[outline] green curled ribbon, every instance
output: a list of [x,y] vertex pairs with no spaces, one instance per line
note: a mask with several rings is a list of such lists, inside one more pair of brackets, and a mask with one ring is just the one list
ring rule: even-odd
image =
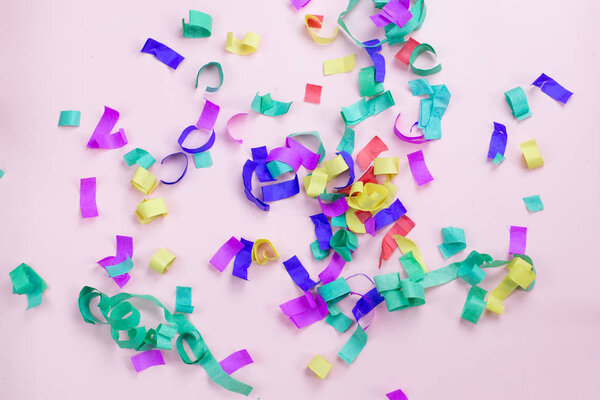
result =
[[425,52],[428,51],[436,55],[437,55],[433,47],[426,43],[422,43],[415,47],[409,59],[409,64],[413,73],[420,76],[426,76],[434,74],[441,71],[442,67],[441,63],[429,69],[421,69],[414,66],[414,63],[419,56],[420,55]]
[[207,86],[205,89],[206,92],[213,93],[217,91],[222,85],[224,80],[224,77],[222,67],[220,63],[216,62],[209,62],[201,67],[198,72],[197,75],[195,86],[197,89],[200,75],[204,69],[208,68],[212,66],[216,68],[218,72],[219,78],[219,82],[218,86],[210,87],[212,86]]

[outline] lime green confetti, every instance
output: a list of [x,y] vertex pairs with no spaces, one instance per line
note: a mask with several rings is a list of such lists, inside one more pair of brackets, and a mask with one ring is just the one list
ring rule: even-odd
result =
[[532,196],[524,197],[523,200],[527,208],[530,212],[536,212],[541,211],[545,208],[539,195],[534,195]]
[[520,121],[531,116],[532,114],[528,104],[526,95],[524,91],[521,87],[516,87],[506,92],[505,93],[505,98],[510,108],[512,113],[515,118]]
[[497,153],[492,162],[496,165],[498,165],[503,161],[505,160],[505,156],[504,156],[499,153]]
[[377,95],[384,92],[384,88],[383,83],[375,81],[375,66],[369,66],[360,70],[358,76],[360,96],[369,97]]
[[182,19],[183,33],[183,37],[188,38],[202,38],[211,36],[212,26],[212,17],[208,14],[199,11],[193,10],[189,10],[189,23],[185,23],[185,19]]
[[61,112],[59,117],[58,126],[73,126],[77,127],[80,126],[80,120],[81,112],[73,110],[66,110]]
[[357,325],[356,329],[353,334],[348,341],[342,348],[339,352],[338,356],[347,363],[350,364],[355,360],[362,350],[366,344],[368,337],[367,333],[363,329],[360,325]]
[[211,156],[210,151],[203,151],[205,152],[195,153],[193,155],[195,166],[197,168],[205,168],[209,167],[213,165],[213,161]]
[[318,243],[318,240],[316,240],[310,244],[311,251],[313,256],[316,261],[321,261],[325,259],[329,254],[329,249],[325,250],[321,249]]
[[487,293],[487,291],[483,289],[476,286],[472,286],[469,291],[461,314],[461,318],[466,320],[474,324],[477,324],[480,317],[486,306],[486,301],[484,300]]
[[443,244],[437,245],[444,258],[448,258],[462,251],[466,248],[466,243],[464,231],[463,229],[454,227],[448,227],[442,228]]
[[45,282],[28,264],[23,263],[8,273],[13,286],[13,293],[21,295],[26,294],[28,301],[27,309],[33,308],[41,304],[43,299],[41,294],[48,288]]

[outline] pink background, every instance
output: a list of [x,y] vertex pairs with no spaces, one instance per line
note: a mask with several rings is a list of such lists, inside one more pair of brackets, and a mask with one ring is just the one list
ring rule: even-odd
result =
[[[358,100],[357,72],[371,61],[342,34],[329,46],[316,46],[304,31],[304,13],[324,14],[327,34],[347,2],[315,0],[299,13],[286,0],[240,1],[30,1],[4,1],[0,19],[2,60],[0,122],[0,167],[7,173],[0,181],[0,285],[0,397],[4,399],[79,398],[93,399],[160,398],[227,399],[240,398],[211,383],[200,367],[183,365],[175,351],[165,353],[166,366],[135,373],[129,359],[135,352],[115,347],[107,327],[84,324],[75,303],[82,285],[91,285],[113,296],[119,289],[94,262],[115,252],[115,234],[134,235],[134,271],[125,291],[154,295],[173,308],[176,284],[192,286],[195,311],[191,318],[218,359],[246,347],[256,362],[233,375],[255,387],[251,399],[383,399],[386,393],[401,387],[411,399],[590,399],[598,394],[599,349],[598,263],[595,256],[600,191],[597,124],[599,108],[598,2],[518,1],[428,1],[428,17],[415,39],[434,45],[444,69],[429,81],[447,84],[453,98],[443,121],[443,140],[417,147],[394,138],[391,124],[399,111],[404,131],[418,118],[419,101],[408,90],[407,81],[417,77],[392,58],[398,48],[383,48],[387,63],[386,88],[392,90],[397,106],[356,126],[356,149],[360,149],[377,133],[401,160],[398,196],[417,226],[409,236],[418,243],[431,270],[446,265],[437,248],[443,226],[457,226],[465,229],[469,249],[449,261],[461,259],[473,248],[506,259],[510,224],[529,227],[527,253],[534,258],[539,277],[532,293],[518,291],[507,300],[503,316],[485,313],[477,327],[459,319],[468,287],[459,281],[426,291],[427,305],[391,314],[379,306],[366,348],[351,366],[335,356],[352,332],[340,334],[322,322],[298,332],[279,310],[277,305],[300,294],[279,262],[249,269],[250,282],[231,277],[231,266],[221,275],[208,266],[208,259],[230,235],[271,239],[284,260],[296,254],[314,277],[325,265],[312,261],[308,245],[315,238],[309,215],[319,212],[318,203],[302,194],[274,204],[266,214],[244,199],[240,170],[254,145],[280,146],[288,133],[318,130],[330,155],[344,132],[339,109]],[[152,197],[164,197],[170,215],[146,226],[140,225],[132,212],[143,197],[128,184],[135,169],[126,167],[121,155],[140,146],[158,158],[178,150],[176,139],[183,128],[196,122],[202,108],[204,92],[193,88],[197,69],[208,61],[222,62],[226,84],[209,98],[221,106],[212,169],[191,170],[176,186],[158,186]],[[275,119],[252,113],[241,129],[245,140],[241,146],[228,140],[223,127],[231,115],[247,110],[257,90],[294,103],[287,115]],[[89,150],[85,146],[106,104],[118,110],[130,144],[116,151]],[[49,283],[42,306],[25,312],[26,297],[12,295],[8,272],[22,262],[28,262]],[[361,271],[370,275],[398,271],[397,254],[377,271],[381,234],[375,239],[362,235],[355,260],[344,269],[344,277]],[[180,22],[190,8],[208,12],[215,18],[211,38],[182,39]],[[139,51],[148,36],[164,43],[187,57],[176,72]],[[81,220],[79,213],[79,179],[97,176],[100,218]],[[510,134],[505,161],[498,168],[485,160],[493,121],[505,123]],[[576,93],[564,107],[529,84],[543,71]],[[242,37],[249,30],[263,36],[258,52],[242,58],[224,51],[226,32]],[[511,116],[502,94],[517,85],[525,88],[534,116],[519,123]],[[370,0],[363,0],[347,20],[357,37],[370,40],[378,33],[366,16],[374,13]],[[417,189],[404,155],[421,147],[435,181]],[[146,267],[151,254],[162,246],[178,255],[172,269],[162,277]],[[356,68],[350,73],[323,77],[321,61],[348,55],[356,53]],[[527,170],[518,143],[535,137],[546,163],[541,169]],[[318,353],[335,365],[325,382],[314,377],[304,366]],[[80,128],[56,128],[60,110],[82,110]],[[302,102],[306,82],[323,85],[321,106]],[[521,197],[540,193],[547,210],[531,215]],[[490,290],[503,278],[501,271],[493,271],[481,286]],[[164,177],[175,170],[155,164],[150,171]],[[364,289],[356,278],[352,288]]]

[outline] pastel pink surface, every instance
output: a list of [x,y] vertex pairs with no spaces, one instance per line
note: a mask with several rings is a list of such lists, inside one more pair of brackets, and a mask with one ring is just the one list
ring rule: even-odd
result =
[[[356,74],[371,60],[341,33],[330,46],[316,46],[306,31],[303,18],[306,13],[324,14],[326,21],[335,21],[345,1],[313,1],[298,13],[287,0],[229,1],[227,7],[216,1],[75,1],[29,2],[9,0],[4,3],[0,26],[3,72],[0,76],[0,168],[7,172],[0,182],[0,282],[0,316],[4,329],[0,330],[0,399],[86,399],[241,398],[211,383],[199,366],[184,365],[174,351],[162,352],[167,365],[137,374],[129,361],[134,352],[117,348],[107,327],[84,324],[76,309],[77,292],[87,283],[113,296],[119,289],[95,262],[113,252],[115,232],[135,237],[134,265],[126,292],[154,295],[172,309],[176,285],[192,286],[196,309],[190,317],[219,361],[239,348],[251,349],[255,363],[237,371],[234,376],[254,386],[250,399],[385,399],[385,394],[401,388],[411,400],[466,399],[589,399],[597,397],[600,362],[597,284],[600,272],[594,262],[600,198],[597,122],[595,111],[600,109],[598,68],[599,2],[581,2],[573,19],[570,2],[471,2],[427,1],[427,20],[414,39],[433,43],[445,68],[429,82],[448,85],[453,97],[443,120],[443,140],[418,146],[398,141],[391,128],[398,111],[410,122],[418,119],[419,99],[411,95],[406,81],[416,78],[402,63],[390,62],[399,47],[382,49],[388,65],[385,86],[392,90],[397,106],[355,126],[357,151],[377,133],[389,147],[387,154],[406,160],[406,154],[423,147],[436,184],[417,187],[405,163],[394,181],[400,187],[399,196],[416,226],[408,236],[417,243],[430,270],[446,265],[436,247],[442,226],[462,226],[469,237],[468,247],[506,258],[509,225],[528,226],[527,250],[539,273],[535,289],[528,293],[518,290],[508,298],[501,317],[485,312],[477,327],[459,320],[468,287],[459,281],[426,292],[427,305],[391,314],[378,306],[365,349],[350,367],[335,355],[353,332],[340,334],[321,321],[299,331],[282,313],[278,305],[301,295],[279,263],[254,269],[249,283],[212,269],[207,261],[231,235],[271,239],[283,260],[297,254],[314,278],[327,264],[309,261],[314,232],[308,216],[320,212],[318,203],[301,195],[275,203],[267,214],[245,200],[241,187],[241,167],[255,145],[282,146],[288,133],[318,130],[330,157],[344,131],[339,108],[359,99]],[[211,169],[190,171],[176,186],[158,185],[152,197],[164,197],[170,215],[141,226],[133,213],[143,196],[128,184],[136,167],[127,168],[121,156],[136,147],[144,148],[158,159],[178,150],[177,136],[198,119],[204,104],[203,93],[194,88],[194,76],[207,59],[220,60],[225,73],[224,87],[208,97],[221,107]],[[226,117],[246,110],[257,91],[295,101],[289,113],[273,119],[251,112],[244,124],[244,144],[232,143],[225,133]],[[23,312],[25,298],[11,294],[8,272],[23,261],[29,263],[48,283],[42,306]],[[346,264],[341,276],[364,272],[370,275],[399,271],[398,252],[376,269],[383,231],[375,239],[363,234],[352,262]],[[115,150],[85,148],[106,103],[121,113],[116,127],[125,129],[130,144]],[[175,72],[138,50],[149,35],[172,46],[186,58]],[[505,160],[498,168],[485,161],[491,120],[505,123],[510,133]],[[213,15],[213,35],[205,39],[182,39],[180,25],[190,8]],[[100,217],[82,220],[79,211],[79,178],[92,176],[97,176]],[[258,32],[262,38],[258,52],[243,58],[224,52],[226,32]],[[364,0],[347,16],[348,25],[359,39],[372,39],[380,33],[367,17],[375,12],[371,1]],[[565,107],[529,84],[543,71],[576,93]],[[518,85],[524,87],[534,116],[522,122],[513,120],[502,93]],[[533,137],[543,149],[545,167],[528,171],[517,143]],[[167,248],[177,255],[177,265],[160,277],[146,266],[156,248]],[[355,53],[357,66],[351,73],[322,77],[322,61]],[[334,364],[325,382],[306,374],[305,366],[317,352]],[[66,130],[55,127],[60,110],[66,109],[81,109],[81,127]],[[326,92],[319,107],[302,102],[306,82],[320,82]],[[542,213],[528,214],[521,197],[539,192],[547,208]],[[491,290],[503,277],[492,270],[482,286]],[[570,264],[582,279],[569,281]],[[218,188],[221,198],[211,198],[211,188]],[[364,293],[357,279],[351,289]],[[161,170],[157,163],[149,170],[158,175]],[[340,303],[348,315],[350,303]],[[556,49],[569,49],[564,58]]]

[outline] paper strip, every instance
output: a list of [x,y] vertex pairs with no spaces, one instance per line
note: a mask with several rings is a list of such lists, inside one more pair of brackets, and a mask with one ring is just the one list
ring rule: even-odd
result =
[[494,159],[498,153],[504,157],[507,141],[507,136],[506,127],[502,124],[494,122],[494,130],[491,137],[487,158],[490,159]]
[[321,96],[322,86],[318,85],[315,85],[308,83],[306,85],[304,101],[310,103],[316,104],[320,104],[321,98]]
[[401,200],[396,199],[389,207],[381,210],[374,215],[375,228],[378,230],[383,228],[388,225],[393,223],[401,217],[406,214],[406,209],[400,201]]
[[150,367],[160,365],[165,365],[164,358],[163,360],[162,353],[158,350],[154,349],[143,352],[131,357],[131,361],[136,372],[142,371]]
[[408,9],[410,1],[390,0],[383,7],[380,13],[375,15],[370,16],[370,18],[377,27],[383,27],[391,23],[396,25],[401,28],[412,18],[412,15]]
[[480,317],[486,307],[486,303],[484,299],[487,293],[487,291],[483,289],[476,286],[472,286],[468,293],[461,315],[461,318],[466,320],[474,324],[477,324]]
[[111,132],[119,118],[119,112],[106,106],[105,106],[103,114],[87,144],[88,149],[89,148],[116,149],[122,147],[128,143],[127,138],[123,129],[120,129],[116,132],[111,134]]
[[256,112],[264,115],[273,117],[282,115],[288,112],[292,102],[287,103],[274,100],[272,100],[270,93],[260,96],[257,92],[251,104],[252,110]]
[[354,152],[355,136],[355,131],[348,127],[345,127],[345,130],[343,136],[338,145],[336,149],[341,152],[345,152],[350,155]]
[[131,182],[132,187],[145,194],[150,194],[156,187],[158,183],[156,177],[144,168],[139,165],[136,171],[130,182]]
[[349,72],[354,69],[355,62],[355,58],[354,54],[350,54],[350,55],[343,57],[337,59],[327,60],[323,62],[323,70],[325,76],[330,75]]
[[160,247],[154,254],[151,258],[149,262],[149,267],[161,274],[163,274],[168,271],[171,267],[176,257],[175,255],[166,249]]
[[536,274],[532,269],[532,265],[520,257],[515,257],[506,267],[508,272],[503,280],[493,291],[489,293],[488,299],[486,307],[489,310],[498,314],[502,314],[505,308],[503,304],[504,300],[518,287],[524,289],[528,289],[534,282],[536,278]]
[[313,298],[313,295],[307,290],[304,295],[289,301],[279,306],[284,314],[289,317],[291,321],[295,324],[298,329],[305,327],[321,320],[327,316],[328,312],[327,304],[324,301],[318,294]]
[[108,276],[112,278],[123,275],[127,273],[132,269],[134,265],[132,261],[128,256],[123,262],[116,264],[107,266],[106,269]]
[[395,56],[396,59],[408,66],[409,64],[409,60],[412,53],[417,46],[420,45],[420,42],[416,41],[411,36],[408,40],[398,52]]
[[188,287],[176,286],[176,299],[175,312],[186,313],[192,313],[194,309],[194,306],[192,306],[192,288]]
[[151,38],[148,38],[140,52],[153,55],[157,59],[164,64],[175,70],[184,59],[185,58],[167,46]]
[[208,14],[199,11],[193,10],[189,10],[189,23],[185,24],[185,19],[182,19],[183,38],[202,38],[211,36],[212,26],[212,17]]
[[515,118],[520,121],[531,116],[532,114],[528,104],[526,95],[524,91],[521,87],[516,87],[504,93],[505,94],[505,98],[510,108],[512,113]]
[[346,262],[352,261],[352,252],[355,251],[358,246],[358,240],[356,236],[353,232],[344,229],[340,229],[331,237],[330,244],[331,248],[343,258]]
[[[422,255],[417,245],[411,240],[402,235],[392,235],[401,253],[405,256],[411,253],[411,256],[406,257],[405,260],[407,260],[410,258],[414,258],[419,264],[421,268],[424,272],[428,272],[428,270]],[[403,259],[401,256],[400,261],[404,267]]]
[[125,154],[123,157],[127,165],[130,166],[136,164],[141,167],[147,169],[154,164],[155,160],[147,151],[140,148],[137,148]]
[[185,175],[187,171],[188,167],[188,160],[187,155],[183,152],[179,152],[168,155],[161,160],[161,165],[163,164],[165,160],[171,157],[179,156],[183,156],[185,160],[185,166],[181,174],[176,180],[172,181],[166,181],[161,179],[161,182],[165,184],[170,185],[174,184],[180,181]]
[[446,227],[442,229],[443,243],[437,246],[445,259],[450,257],[465,249],[466,247],[466,243],[464,231],[463,229],[454,227]]
[[374,136],[364,148],[358,153],[356,157],[356,161],[361,168],[361,169],[366,170],[376,157],[378,157],[383,151],[387,151],[389,149],[382,140],[378,136]]
[[196,168],[207,168],[213,165],[213,162],[212,157],[210,151],[203,151],[205,152],[198,153],[194,153],[193,155],[194,163]]
[[238,253],[246,246],[242,243],[233,236],[224,243],[210,260],[209,263],[214,267],[221,272],[225,269],[234,256]]
[[73,110],[67,110],[61,111],[59,117],[58,126],[72,126],[76,127],[80,126],[80,120],[81,112]]
[[248,117],[248,113],[238,113],[229,118],[229,119],[226,124],[226,131],[229,137],[234,141],[240,144],[243,143],[243,139],[236,139],[234,135],[232,133],[232,129],[235,121],[236,123],[240,118],[247,119],[244,117]]
[[520,146],[522,152],[528,168],[532,169],[540,167],[544,165],[544,162],[536,142],[535,139],[532,139],[521,143]]
[[317,283],[310,278],[309,274],[296,256],[293,257],[283,262],[284,267],[292,279],[303,291],[307,291],[314,287]]
[[259,239],[254,242],[252,249],[252,261],[257,263],[260,265],[264,265],[271,261],[275,260],[279,258],[279,256],[276,250],[270,241],[266,239]]
[[178,142],[182,150],[187,153],[194,154],[200,153],[209,150],[214,145],[216,137],[215,131],[213,129],[209,138],[205,144],[196,148],[188,148],[183,146],[184,141],[190,133],[199,129],[194,125],[190,125],[182,131],[178,139]]
[[225,372],[230,375],[241,368],[247,365],[254,363],[253,359],[251,357],[246,349],[243,349],[233,353],[221,361],[219,363]]
[[344,266],[345,266],[346,262],[338,253],[334,253],[327,267],[318,275],[322,285],[324,285],[334,281],[339,277]]
[[334,32],[331,37],[324,37],[316,35],[311,28],[316,28],[321,29],[322,27],[323,16],[320,16],[307,14],[305,17],[305,25],[311,37],[315,43],[320,44],[328,44],[332,42],[337,36],[339,28],[337,26]]
[[417,151],[412,153],[407,154],[410,169],[414,179],[419,186],[430,182],[434,179],[431,175],[428,169],[424,159],[424,155],[421,149]]
[[523,200],[529,212],[536,212],[544,210],[544,206],[540,196],[538,195],[534,195],[532,196],[524,197]]
[[235,256],[233,268],[232,275],[237,277],[241,279],[248,280],[248,273],[247,271],[252,262],[252,250],[255,243],[242,238],[241,237],[241,242],[244,246]]
[[409,64],[411,71],[417,75],[422,76],[426,76],[434,74],[441,71],[442,67],[441,63],[440,63],[433,67],[428,69],[422,69],[414,66],[416,59],[424,52],[430,52],[437,56],[436,52],[432,46],[426,43],[421,43],[414,48],[409,58]]
[[527,228],[519,226],[510,226],[510,238],[509,253],[514,254],[526,254],[526,244]]
[[368,336],[361,326],[357,324],[357,326],[353,334],[348,341],[342,348],[339,352],[338,356],[347,363],[350,364],[355,360],[362,350],[366,344]]
[[248,55],[256,52],[260,43],[261,39],[260,35],[252,32],[247,32],[245,35],[243,40],[239,40],[233,36],[233,32],[228,32],[226,42],[226,50],[231,53],[238,55]]
[[405,236],[410,232],[415,225],[415,223],[405,214],[399,219],[385,235],[382,241],[382,244],[379,262],[379,269],[381,266],[382,260],[388,260],[393,252],[398,246],[396,240],[394,239],[394,235],[398,235]]
[[362,97],[366,96],[371,97],[383,93],[385,89],[383,84],[376,81],[376,69],[372,66],[371,66],[360,69],[358,76],[359,86],[359,92]]
[[569,100],[573,93],[566,89],[553,79],[546,75],[547,74],[542,73],[531,85],[538,87],[546,94],[550,97],[564,104]]
[[328,375],[332,368],[332,364],[326,360],[326,359],[319,355],[315,355],[311,361],[307,366],[317,377],[321,379],[325,379]]
[[80,181],[80,209],[82,218],[89,218],[96,217],[99,215],[96,203],[96,180],[95,176],[90,178],[82,178]]
[[379,39],[374,39],[364,42],[365,46],[366,44],[365,50],[372,60],[375,73],[374,78],[376,82],[380,83],[384,82],[386,70],[385,65],[385,61],[384,57],[380,54],[382,47]]
[[215,67],[217,70],[219,77],[219,81],[218,85],[213,87],[209,86],[208,85],[205,89],[206,92],[213,93],[217,91],[222,85],[224,80],[224,77],[222,67],[220,63],[216,62],[209,62],[201,67],[198,72],[197,74],[195,86],[197,89],[200,75],[204,69],[211,67]]
[[386,394],[389,400],[408,400],[408,398],[401,389],[398,389],[394,391]]
[[342,107],[341,115],[346,125],[356,125],[367,118],[378,114],[395,105],[395,103],[390,91],[389,90],[368,100],[363,98],[356,103],[346,107]]
[[296,174],[293,179],[266,186],[262,186],[263,201],[270,202],[280,200],[291,197],[299,193],[300,190],[299,185],[298,177]]
[[[243,167],[242,173],[242,177],[244,188],[244,192],[247,199],[253,203],[260,209],[264,211],[269,211],[270,206],[259,199],[252,193],[252,176],[254,172],[257,168],[257,163],[251,160],[247,160]],[[268,175],[268,170],[265,169]],[[265,150],[266,153],[266,147]]]
[[377,306],[385,300],[379,293],[376,288],[373,288],[358,300],[352,310],[352,312],[357,322],[363,317],[373,310]]
[[205,98],[205,103],[200,117],[196,124],[198,129],[204,129],[208,131],[212,131],[220,110],[219,106],[206,99]]
[[165,217],[168,213],[163,198],[156,198],[154,199],[142,200],[138,205],[136,209],[135,213],[139,221],[143,224],[147,224],[151,222],[155,219],[160,216]]
[[17,267],[8,273],[13,287],[12,290],[13,294],[26,295],[28,300],[28,304],[27,309],[34,308],[42,303],[42,293],[48,288],[45,282],[29,265],[22,263]]
[[494,158],[492,162],[496,165],[500,164],[505,158],[505,157],[498,153]]
[[326,250],[331,248],[330,243],[331,237],[333,236],[330,224],[325,214],[321,213],[314,215],[310,216],[311,220],[315,227],[315,234],[317,238],[319,245],[322,250]]

